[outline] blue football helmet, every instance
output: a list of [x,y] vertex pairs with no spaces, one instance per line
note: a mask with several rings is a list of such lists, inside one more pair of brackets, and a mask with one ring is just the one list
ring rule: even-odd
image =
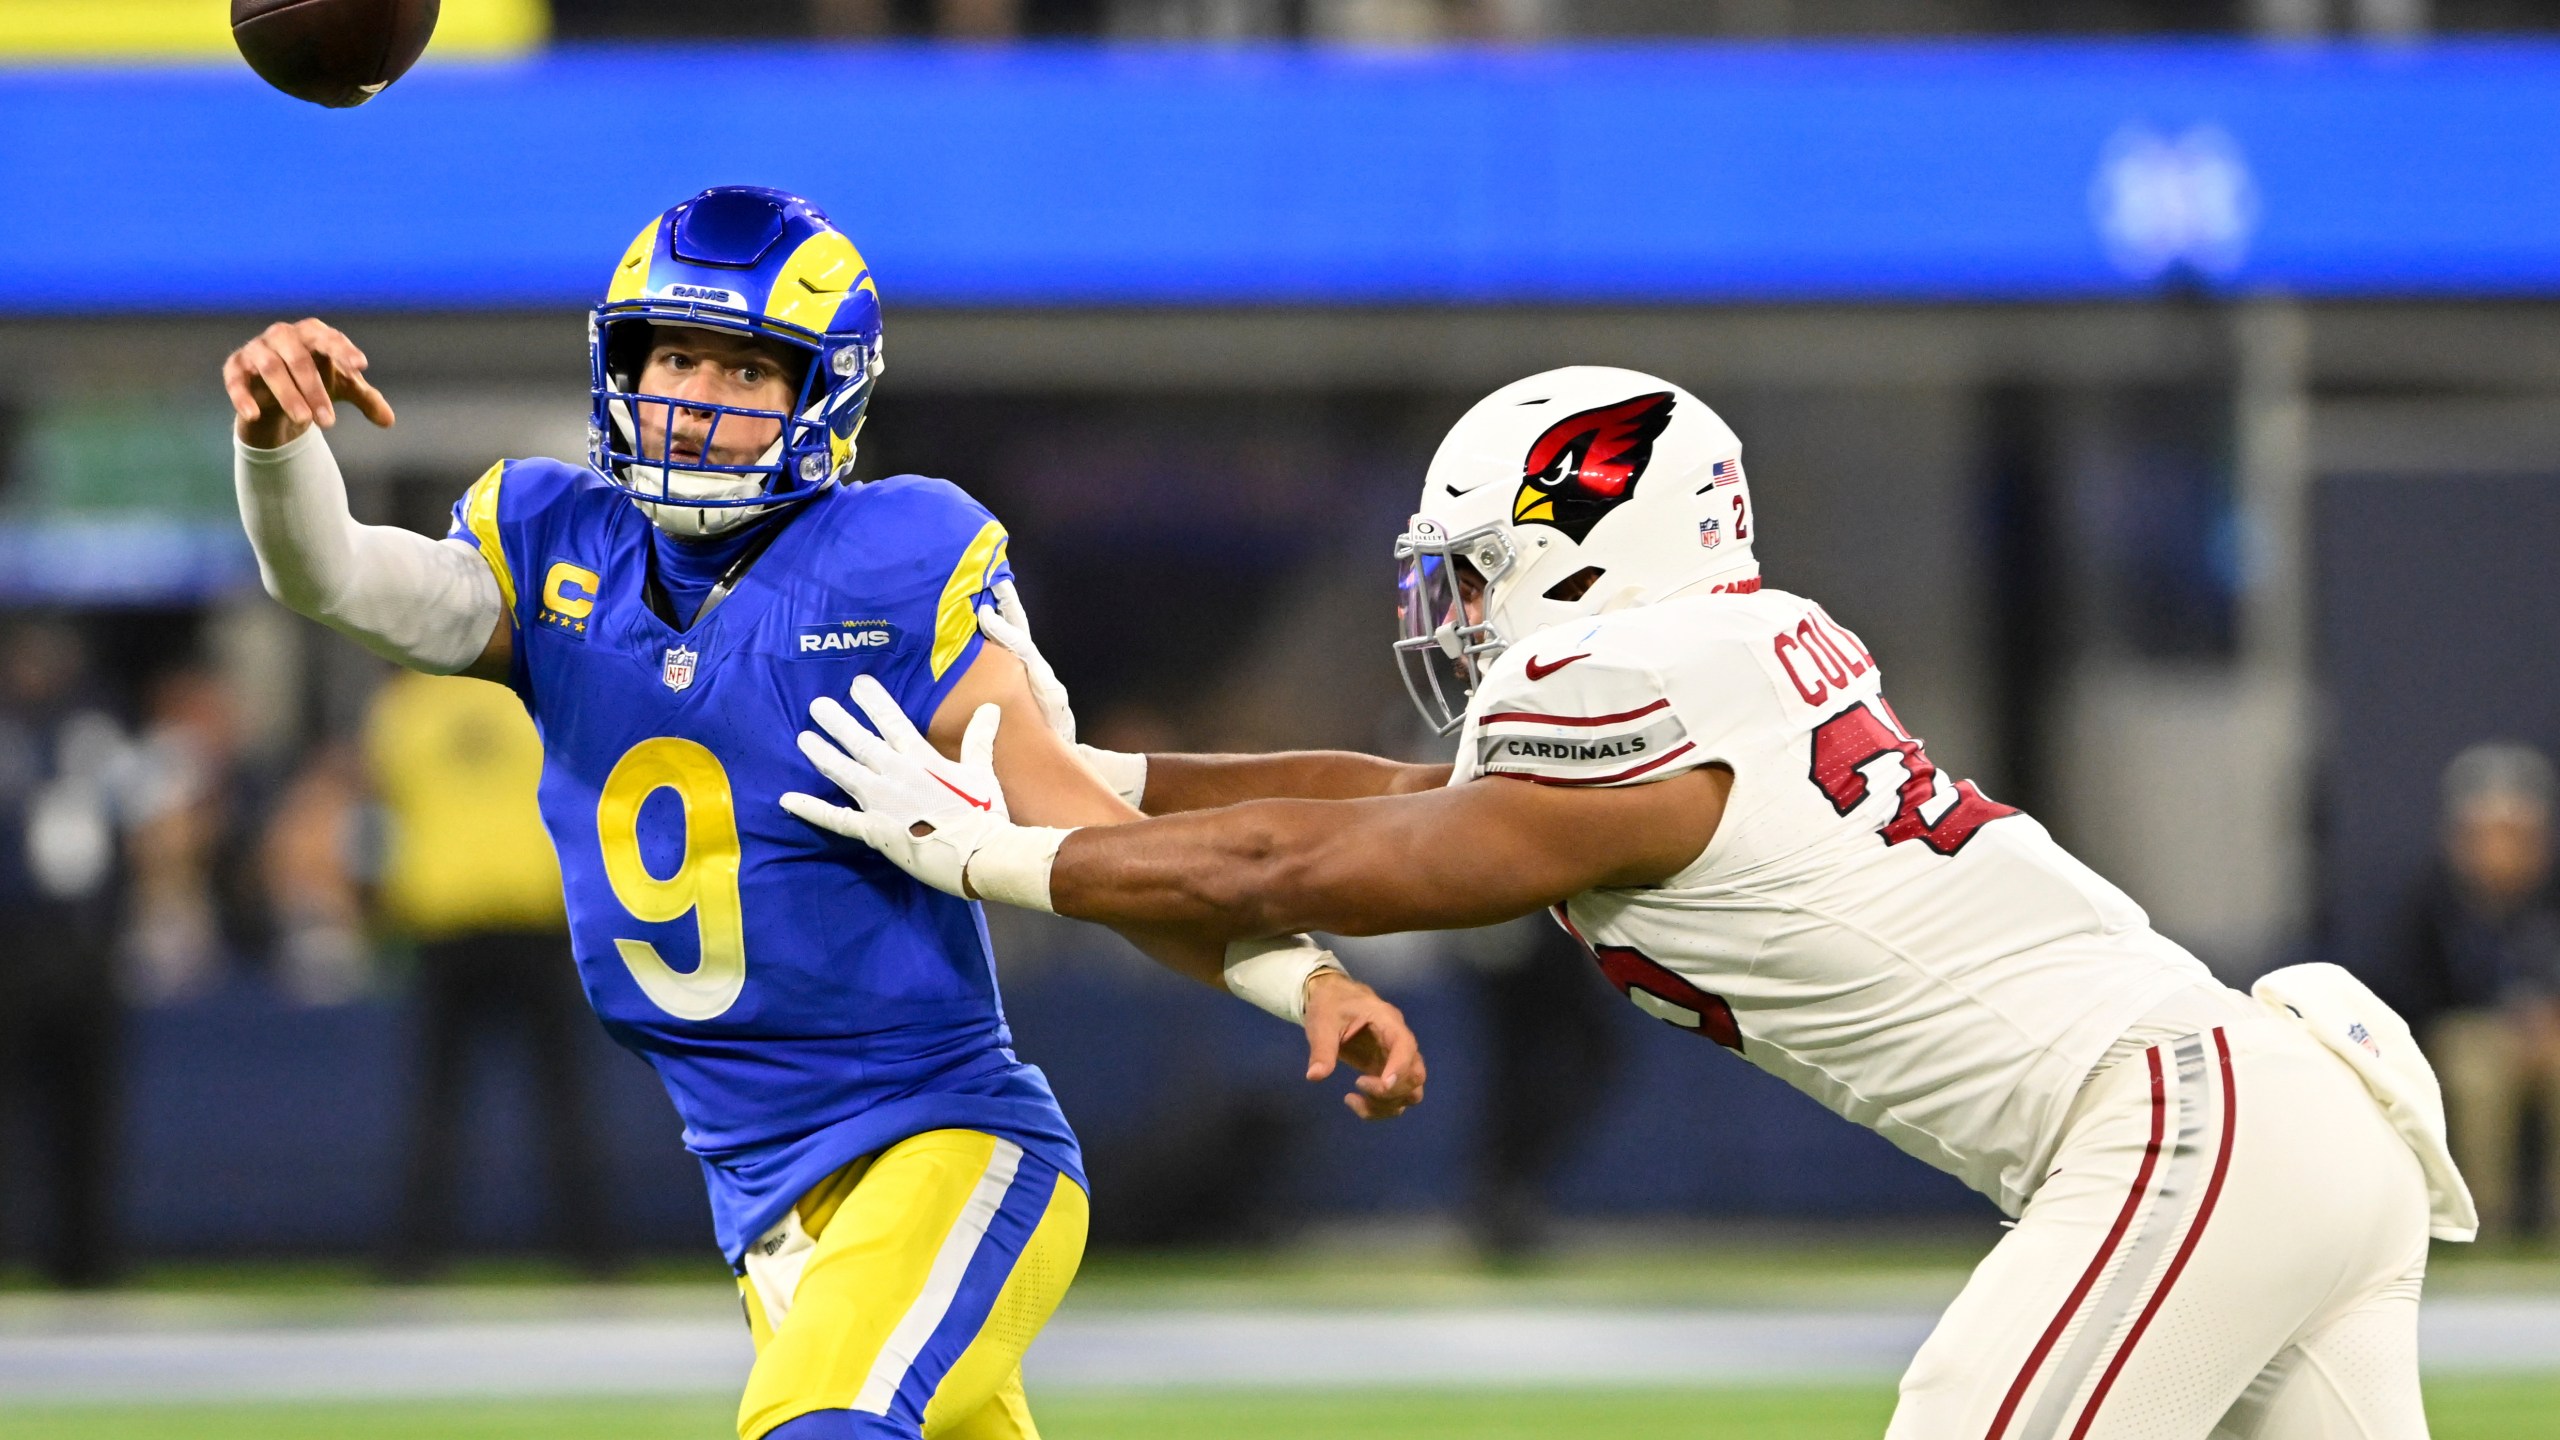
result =
[[[716,534],[784,505],[802,502],[848,475],[872,387],[884,367],[877,287],[858,249],[816,206],[794,195],[758,187],[709,188],[653,219],[628,246],[590,323],[592,394],[590,465],[632,496],[656,524],[679,536]],[[655,325],[707,328],[771,338],[806,356],[790,414],[644,396],[637,389]],[[780,439],[751,465],[719,465],[705,458],[674,467],[663,440],[660,454],[644,455],[635,408],[644,403],[710,413],[712,429],[741,417],[780,422]]]

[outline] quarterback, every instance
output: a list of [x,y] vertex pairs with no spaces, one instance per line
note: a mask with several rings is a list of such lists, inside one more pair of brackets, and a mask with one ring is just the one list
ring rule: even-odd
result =
[[[1013,1053],[977,906],[919,884],[864,847],[798,825],[763,801],[802,769],[790,722],[846,692],[920,716],[935,743],[1003,783],[1012,810],[1041,824],[1108,824],[1137,816],[1074,752],[1062,693],[979,631],[1013,606],[1005,528],[954,485],[913,475],[854,483],[854,441],[883,361],[877,287],[855,246],[811,204],[774,190],[710,189],[648,222],[624,253],[591,320],[591,463],[507,459],[491,466],[455,505],[449,539],[356,524],[322,433],[342,400],[382,426],[394,417],[348,337],[316,320],[271,327],[228,359],[239,504],[269,592],[396,663],[506,683],[526,704],[544,740],[541,810],[559,856],[580,979],[608,1033],[652,1064],[704,1170],[718,1242],[736,1271],[758,1354],[737,1419],[742,1438],[1035,1437],[1018,1364],[1079,1266],[1088,1216],[1079,1148],[1042,1074]],[[1306,1025],[1313,1079],[1343,1057],[1361,1069],[1350,1107],[1381,1118],[1418,1099],[1424,1071],[1400,1016],[1301,936],[1232,938],[1179,920],[1123,930],[1157,959]]]
[[1714,413],[1678,386],[1625,370],[1575,367],[1515,382],[1470,409],[1439,448],[1398,551],[1406,680],[1428,716],[1459,735],[1454,767],[1411,767],[1350,755],[1145,758],[1141,822],[1076,828],[1022,826],[947,799],[997,783],[887,726],[876,736],[830,710],[803,748],[862,808],[794,793],[784,806],[823,829],[860,838],[937,887],[1113,924],[1204,926],[1239,939],[1310,929],[1351,934],[1481,925],[1550,907],[1631,1003],[1788,1082],[1981,1191],[2014,1219],[1907,1371],[1890,1435],[1914,1440],[2422,1436],[2415,1319],[2430,1235],[2467,1240],[2476,1222],[2445,1152],[2435,1081],[2397,1018],[2334,966],[2295,966],[2242,995],[2154,930],[2134,901],[2062,850],[2035,820],[1937,769],[1887,701],[1871,651],[1813,600],[1762,587],[1739,441]]

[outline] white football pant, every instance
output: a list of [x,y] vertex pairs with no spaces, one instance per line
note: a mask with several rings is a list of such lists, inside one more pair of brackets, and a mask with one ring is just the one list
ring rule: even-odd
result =
[[2349,1067],[2295,1026],[2270,1016],[2246,1018],[2139,1053],[2098,1073],[2079,1094],[2052,1171],[2010,1233],[1981,1263],[1907,1371],[1887,1440],[2418,1440],[2426,1435],[2417,1368],[2416,1320],[2428,1245],[2428,1198],[2418,1162]]

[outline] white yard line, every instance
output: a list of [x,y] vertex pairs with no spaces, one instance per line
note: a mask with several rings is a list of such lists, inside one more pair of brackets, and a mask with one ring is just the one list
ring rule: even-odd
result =
[[1540,1308],[1426,1311],[1402,1313],[1176,1312],[1088,1315],[1054,1324],[1026,1360],[1026,1380],[1042,1385],[1116,1387],[1303,1385],[1697,1384],[1897,1375],[1936,1318],[1933,1311],[1647,1311]]
[[[1060,1315],[1031,1353],[1027,1377],[1035,1389],[1288,1386],[1697,1385],[1892,1378],[1934,1322],[1930,1308],[1717,1311],[1547,1308],[1479,1308],[1405,1311],[1098,1310]],[[696,1393],[736,1389],[751,1358],[742,1323],[709,1313],[573,1318],[373,1321],[333,1325],[137,1325],[70,1313],[58,1328],[18,1322],[0,1329],[0,1402]],[[2431,1372],[2560,1371],[2560,1297],[2452,1297],[2427,1303],[2422,1339]]]
[[207,1331],[0,1336],[0,1401],[69,1400],[292,1399],[570,1394],[666,1394],[734,1390],[741,1384],[751,1355],[742,1324],[600,1320],[584,1322],[516,1322]]

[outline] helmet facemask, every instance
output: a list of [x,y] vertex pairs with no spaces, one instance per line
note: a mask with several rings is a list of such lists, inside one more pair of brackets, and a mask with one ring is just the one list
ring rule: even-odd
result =
[[[762,187],[717,185],[654,217],[629,243],[590,319],[589,464],[600,477],[624,490],[655,524],[671,534],[697,536],[729,531],[783,507],[806,501],[851,478],[856,439],[883,362],[878,292],[855,245],[818,209],[798,196]],[[657,326],[706,330],[766,342],[800,368],[779,396],[756,395],[753,407],[641,393]],[[664,442],[643,439],[641,424],[654,404],[703,418],[703,458],[678,459],[673,424]],[[715,461],[712,441],[750,426],[772,438],[751,461]]]
[[1439,734],[1447,734],[1462,726],[1468,702],[1487,669],[1511,643],[1495,619],[1494,594],[1520,565],[1505,526],[1485,524],[1453,537],[1434,519],[1417,516],[1397,542],[1399,638],[1394,646],[1399,669],[1412,702]]
[[[830,393],[815,344],[765,327],[703,317],[686,317],[693,326],[777,340],[803,357],[792,411],[752,408],[648,394],[637,387],[651,346],[652,320],[636,317],[601,320],[605,379],[597,391],[604,422],[590,438],[599,468],[625,490],[649,519],[673,536],[716,536],[748,523],[781,505],[813,494],[833,477],[826,412]],[[760,422],[774,426],[776,438],[749,464],[721,464],[712,460],[723,427]],[[680,462],[673,457],[677,409],[708,418],[697,458]],[[640,413],[653,407],[668,412],[654,454],[643,438]],[[869,368],[850,348],[842,356]]]
[[1395,647],[1409,692],[1427,720],[1444,734],[1462,724],[1466,706],[1496,656],[1542,632],[1705,586],[1721,592],[1758,589],[1738,437],[1698,398],[1657,377],[1611,367],[1568,366],[1508,384],[1474,404],[1443,439],[1424,478],[1418,512],[1398,542],[1400,637]]

